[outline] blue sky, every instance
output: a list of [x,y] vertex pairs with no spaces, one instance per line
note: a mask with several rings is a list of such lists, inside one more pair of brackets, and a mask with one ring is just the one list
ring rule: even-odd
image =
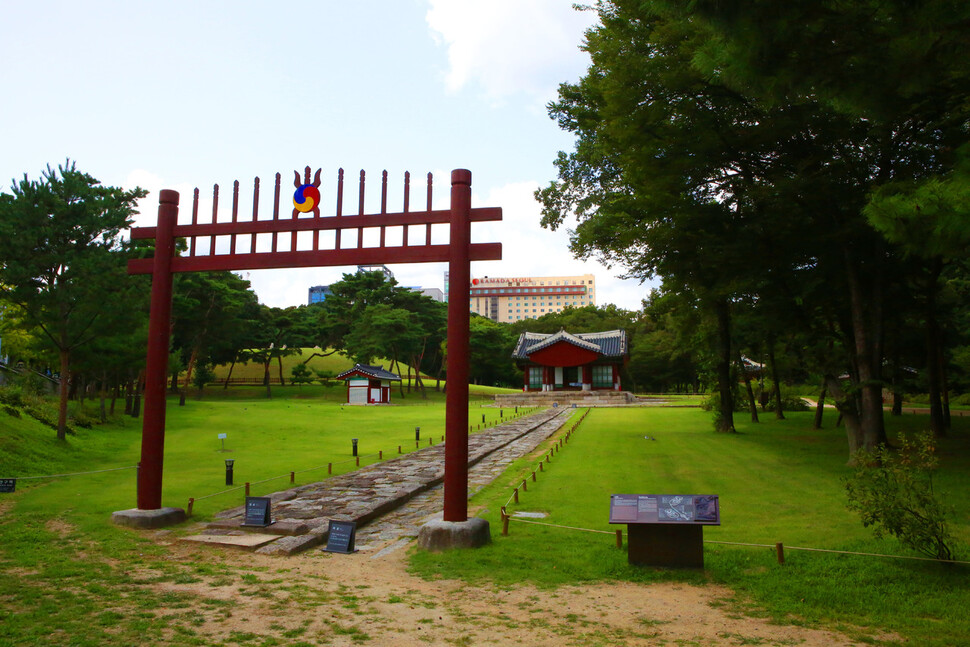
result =
[[[266,195],[278,170],[289,187],[294,169],[323,168],[323,214],[333,209],[327,193],[340,166],[354,179],[362,168],[368,173],[368,202],[379,199],[379,173],[389,171],[392,210],[406,169],[414,180],[435,173],[436,206],[446,206],[451,169],[466,168],[473,172],[473,206],[503,206],[504,222],[473,226],[473,242],[503,242],[503,261],[473,263],[472,276],[512,276],[595,273],[599,290],[598,301],[636,310],[649,287],[615,278],[621,271],[570,257],[567,233],[542,230],[532,191],[554,179],[556,151],[572,149],[572,139],[547,116],[545,106],[561,82],[578,80],[589,60],[578,48],[594,14],[573,10],[570,0],[360,0],[356,2],[97,2],[9,3],[0,22],[2,156],[0,174],[3,190],[26,172],[33,177],[68,157],[106,184],[150,189],[137,223],[154,224],[158,188],[178,189],[186,217],[193,187],[200,187],[204,206],[214,183],[220,183],[222,209],[229,209],[232,180],[241,180],[241,204],[251,204],[252,177],[260,176]],[[308,286],[333,282],[349,267],[246,272],[262,302],[280,307],[306,302]],[[442,288],[443,263],[390,266],[401,284]]]

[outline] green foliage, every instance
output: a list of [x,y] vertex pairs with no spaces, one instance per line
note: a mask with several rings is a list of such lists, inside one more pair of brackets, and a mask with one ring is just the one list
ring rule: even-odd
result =
[[312,384],[315,379],[310,369],[303,363],[294,365],[291,371],[291,376],[290,380],[291,384],[295,384],[301,386],[305,384]]
[[845,480],[849,508],[858,512],[865,527],[872,527],[876,537],[892,535],[911,548],[929,557],[942,560],[953,560],[952,539],[946,519],[950,511],[933,488],[933,472],[938,466],[932,433],[924,433],[911,438],[901,434],[898,451],[883,445],[873,452],[862,450],[856,454],[858,467],[852,477]]
[[198,398],[202,396],[205,385],[213,381],[215,375],[211,365],[208,361],[201,361],[196,364],[192,379],[193,385],[198,389]]

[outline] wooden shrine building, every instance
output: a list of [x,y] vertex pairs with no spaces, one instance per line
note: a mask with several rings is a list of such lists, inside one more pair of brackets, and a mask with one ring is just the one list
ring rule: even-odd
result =
[[625,330],[573,334],[562,330],[552,335],[528,332],[521,334],[512,357],[524,373],[523,392],[621,390],[620,370],[629,359]]
[[360,364],[356,363],[354,367],[338,375],[336,379],[344,379],[347,387],[347,404],[390,404],[390,386],[393,381],[401,381],[401,377],[380,367]]

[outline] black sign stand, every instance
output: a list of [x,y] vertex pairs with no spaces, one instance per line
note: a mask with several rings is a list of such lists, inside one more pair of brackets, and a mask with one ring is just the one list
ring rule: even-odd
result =
[[246,497],[245,513],[244,522],[240,525],[250,527],[265,527],[272,524],[271,517],[271,499],[268,497]]
[[356,522],[350,522],[330,520],[327,546],[324,550],[328,552],[344,553],[347,554],[356,552],[355,545]]
[[610,524],[626,523],[628,528],[628,560],[629,564],[673,568],[703,568],[703,526],[708,525],[720,525],[720,508],[718,495],[620,495],[611,495]]
[[4,478],[0,480],[0,493],[11,493],[15,492],[16,488],[16,478]]

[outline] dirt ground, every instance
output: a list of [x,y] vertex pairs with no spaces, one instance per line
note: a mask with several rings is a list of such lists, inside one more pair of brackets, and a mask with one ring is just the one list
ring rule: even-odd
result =
[[373,551],[345,555],[313,550],[294,557],[268,557],[227,549],[172,542],[168,547],[178,561],[212,564],[214,573],[232,572],[185,583],[161,582],[156,585],[164,592],[195,593],[202,602],[192,623],[198,634],[217,640],[275,638],[278,644],[367,645],[519,645],[538,646],[581,645],[778,645],[826,646],[862,644],[840,634],[792,625],[778,625],[731,611],[731,591],[711,586],[618,583],[561,587],[550,591],[522,585],[513,588],[475,587],[453,580],[427,581],[407,573],[405,547],[378,555]]

